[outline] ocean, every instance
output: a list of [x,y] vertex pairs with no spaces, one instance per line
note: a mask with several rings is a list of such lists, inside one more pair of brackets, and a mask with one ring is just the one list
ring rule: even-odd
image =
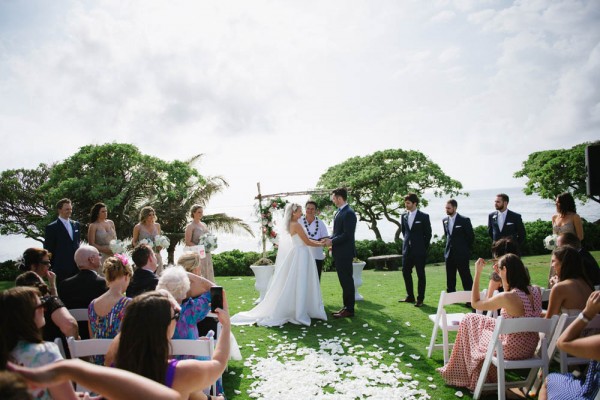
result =
[[[502,189],[486,189],[469,191],[469,196],[460,196],[456,197],[459,213],[470,218],[474,227],[481,225],[487,225],[487,215],[494,210],[495,194],[502,192],[510,196],[509,209],[522,215],[524,221],[550,220],[555,211],[554,201],[540,198],[536,195],[527,196],[523,193],[521,188],[506,188]],[[236,249],[244,251],[261,251],[261,242],[258,236],[259,226],[253,214],[253,205],[249,204],[244,209],[237,208],[229,210],[225,208],[213,209],[206,210],[212,212],[224,212],[242,219],[253,227],[257,236],[253,238],[247,235],[218,234],[218,248],[215,253]],[[41,243],[21,236],[13,235],[9,236],[0,236],[0,261],[17,258],[27,247],[41,247]],[[429,214],[432,225],[433,235],[439,237],[443,236],[442,220],[445,216],[445,204],[448,198],[436,198],[430,193],[426,193],[425,197],[430,203],[425,207],[421,207],[422,211]],[[580,216],[590,222],[600,220],[600,205],[592,200],[583,205],[577,202],[577,210]],[[385,241],[392,241],[396,226],[382,219],[379,224],[380,231]],[[365,222],[359,222],[356,232],[356,239],[376,239],[374,235]],[[298,196],[287,199],[302,204],[307,200],[307,196]],[[175,254],[175,259],[182,252],[183,246],[177,246]]]

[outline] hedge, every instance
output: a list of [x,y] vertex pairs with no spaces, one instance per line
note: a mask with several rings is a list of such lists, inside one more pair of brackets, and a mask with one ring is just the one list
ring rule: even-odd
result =
[[[243,252],[239,250],[232,250],[212,255],[215,276],[253,276],[250,266],[260,258],[261,254],[257,252]],[[551,222],[540,220],[525,223],[527,237],[522,249],[522,256],[546,254],[551,252],[543,247],[543,239],[551,233]],[[396,254],[401,254],[402,240],[395,242],[386,242],[378,240],[357,240],[356,245],[357,257],[365,261],[372,256]],[[474,230],[475,238],[472,251],[473,259],[480,257],[491,258],[491,240],[488,235],[486,226],[476,226]],[[584,247],[589,250],[600,250],[600,225],[584,221]],[[432,240],[427,258],[427,263],[444,263],[445,238],[436,236]],[[0,263],[0,281],[14,281],[19,272],[12,260]],[[324,264],[324,270],[329,271],[333,269],[332,258],[328,256]],[[271,250],[267,255],[270,260],[275,261],[276,253]],[[374,267],[367,264],[366,269]]]

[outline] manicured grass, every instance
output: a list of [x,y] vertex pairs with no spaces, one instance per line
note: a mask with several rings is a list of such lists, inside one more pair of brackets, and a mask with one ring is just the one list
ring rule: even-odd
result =
[[[445,269],[442,263],[426,266],[427,284],[425,306],[421,308],[397,302],[406,296],[401,271],[377,271],[369,270],[363,272],[363,285],[359,290],[366,300],[357,303],[355,318],[338,320],[331,318],[325,323],[317,322],[306,330],[299,326],[287,324],[282,328],[269,328],[253,326],[232,327],[244,358],[251,356],[267,357],[268,350],[282,341],[295,341],[297,345],[318,349],[320,340],[334,338],[344,334],[355,345],[365,345],[365,350],[388,349],[393,346],[392,352],[397,354],[385,356],[381,362],[388,365],[393,363],[399,352],[404,352],[398,365],[404,373],[410,373],[420,382],[419,387],[424,389],[435,399],[455,398],[455,392],[460,389],[466,398],[471,398],[469,390],[447,387],[435,369],[443,365],[442,351],[435,351],[431,360],[426,357],[432,326],[427,316],[436,312],[440,292],[445,289]],[[226,290],[231,314],[250,309],[257,293],[254,289],[254,277],[219,277],[218,281]],[[252,369],[244,365],[244,361],[230,361],[228,370],[224,375],[224,385],[228,399],[249,399],[252,379],[248,379]],[[323,273],[321,285],[325,307],[328,315],[341,307],[341,290],[335,272]],[[523,258],[534,284],[546,287],[550,255]],[[463,313],[467,308],[456,305],[448,309]],[[422,356],[418,361],[410,358],[411,354]],[[481,284],[481,288],[487,287],[487,277]],[[595,259],[600,259],[600,252],[594,252]],[[429,388],[430,383],[436,385],[436,389]],[[398,342],[404,345],[400,350],[397,346]],[[433,382],[428,381],[426,377],[433,377]],[[412,368],[406,367],[406,363],[412,364]],[[389,344],[391,338],[396,340]],[[234,390],[241,392],[237,395]]]

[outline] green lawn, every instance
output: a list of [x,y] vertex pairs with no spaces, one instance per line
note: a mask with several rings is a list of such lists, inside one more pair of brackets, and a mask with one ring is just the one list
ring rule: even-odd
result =
[[[363,285],[359,290],[366,300],[357,303],[356,316],[351,319],[336,320],[331,318],[326,322],[315,322],[310,328],[288,324],[282,327],[269,328],[252,326],[232,327],[233,331],[240,347],[244,361],[230,361],[228,369],[223,376],[227,399],[250,399],[254,385],[260,383],[256,371],[252,366],[257,364],[261,358],[276,357],[289,368],[296,367],[294,360],[302,360],[305,356],[301,350],[298,355],[291,356],[281,349],[282,344],[289,343],[299,348],[319,349],[319,342],[326,340],[343,340],[346,352],[352,346],[355,353],[366,352],[358,357],[358,363],[369,366],[369,351],[385,353],[374,368],[383,370],[382,365],[394,366],[413,377],[406,382],[417,381],[416,388],[425,390],[433,399],[456,398],[455,392],[460,389],[466,398],[472,398],[468,390],[447,387],[435,369],[443,364],[442,351],[434,352],[433,359],[426,359],[426,347],[429,343],[432,325],[428,318],[428,314],[435,314],[440,291],[445,288],[445,267],[441,264],[427,265],[427,290],[424,308],[417,308],[409,304],[397,303],[406,296],[401,271],[363,271]],[[252,308],[252,301],[257,297],[253,277],[218,277],[218,283],[226,289],[231,315]],[[341,307],[341,290],[335,272],[323,273],[321,285],[325,307],[328,315]],[[534,284],[546,286],[550,255],[523,258],[528,267]],[[322,391],[329,393],[334,391],[333,386],[325,386]],[[459,312],[467,309],[459,305],[450,307]],[[0,282],[1,290],[12,285],[7,282]],[[267,374],[265,378],[274,388],[278,382],[271,382]],[[592,253],[600,261],[600,251]],[[309,398],[314,397],[302,394],[296,398]],[[482,284],[482,288],[487,286],[487,278]],[[421,356],[417,360],[409,356]],[[435,389],[428,386],[435,385]]]

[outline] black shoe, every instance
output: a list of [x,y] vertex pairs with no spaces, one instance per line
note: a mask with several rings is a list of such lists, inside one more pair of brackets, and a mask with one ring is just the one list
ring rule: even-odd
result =
[[410,296],[408,296],[403,300],[399,300],[398,302],[415,303],[415,298]]
[[416,307],[422,307],[424,304],[422,300],[417,300],[417,302],[413,305]]

